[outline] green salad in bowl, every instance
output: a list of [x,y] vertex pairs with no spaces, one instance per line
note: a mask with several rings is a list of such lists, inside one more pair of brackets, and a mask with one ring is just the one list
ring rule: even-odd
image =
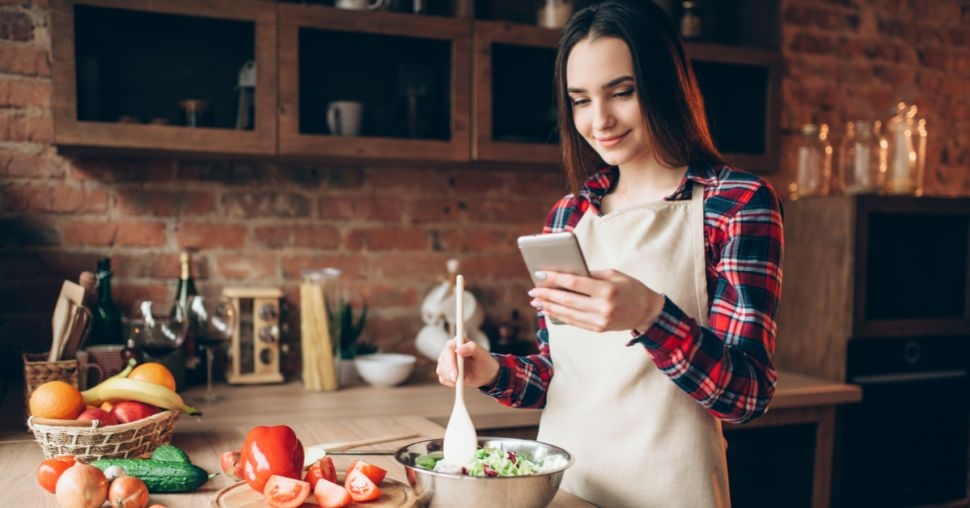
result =
[[564,457],[557,455],[550,455],[539,461],[533,460],[515,451],[498,448],[482,447],[477,450],[474,458],[469,464],[456,464],[445,462],[442,452],[435,452],[420,456],[415,460],[415,466],[431,471],[480,477],[503,477],[522,476],[540,474],[565,467],[567,461]]

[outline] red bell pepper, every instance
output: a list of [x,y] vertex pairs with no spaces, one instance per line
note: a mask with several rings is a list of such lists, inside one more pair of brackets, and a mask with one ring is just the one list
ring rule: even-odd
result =
[[280,475],[298,480],[302,480],[302,475],[304,456],[304,447],[292,429],[284,425],[278,426],[258,426],[251,429],[247,435],[242,448],[240,460],[243,464],[243,478],[256,492],[263,492],[266,483],[272,475]]

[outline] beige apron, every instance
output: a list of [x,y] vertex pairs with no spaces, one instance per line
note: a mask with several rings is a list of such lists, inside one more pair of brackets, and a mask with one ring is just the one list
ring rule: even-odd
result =
[[[718,508],[730,506],[725,448],[720,422],[656,368],[642,345],[626,346],[631,337],[628,330],[598,333],[547,321],[552,359],[555,367],[540,424],[538,440],[561,446],[573,454],[575,463],[566,473],[561,487],[601,507],[680,507]],[[691,199],[642,204],[600,216],[595,212],[586,213],[574,229],[591,270],[614,268],[635,278],[668,297],[703,326],[708,322],[708,303],[705,264],[703,214],[703,185],[694,183]]]

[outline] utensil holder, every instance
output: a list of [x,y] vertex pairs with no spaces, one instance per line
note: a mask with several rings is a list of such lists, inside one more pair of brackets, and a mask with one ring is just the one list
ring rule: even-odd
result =
[[38,386],[46,382],[58,380],[66,382],[78,388],[78,375],[79,371],[77,359],[60,360],[52,362],[48,361],[49,352],[42,353],[26,353],[22,355],[24,367],[24,396],[25,418],[29,413],[29,400],[32,393]]

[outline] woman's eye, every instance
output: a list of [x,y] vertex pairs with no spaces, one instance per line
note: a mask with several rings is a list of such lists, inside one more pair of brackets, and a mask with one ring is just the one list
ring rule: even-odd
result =
[[573,106],[581,106],[586,104],[589,103],[589,99],[585,98],[573,98],[572,97],[571,102]]
[[627,90],[619,91],[613,94],[614,97],[623,98],[630,97],[634,94],[634,90],[630,89],[632,90]]

